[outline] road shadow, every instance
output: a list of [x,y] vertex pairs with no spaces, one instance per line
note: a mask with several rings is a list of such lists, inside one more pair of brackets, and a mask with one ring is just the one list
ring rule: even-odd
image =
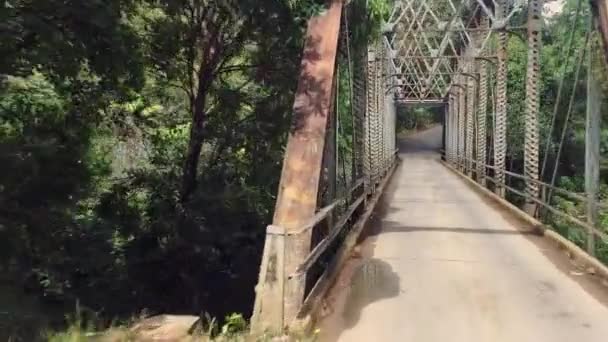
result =
[[321,330],[320,341],[337,341],[343,332],[355,326],[359,322],[363,310],[369,305],[380,301],[398,296],[400,292],[400,279],[397,274],[387,262],[378,259],[355,257],[350,260],[342,271],[338,280],[327,299],[325,309],[330,311],[323,319],[323,324],[320,326]]
[[400,293],[400,282],[397,273],[393,272],[392,267],[384,261],[377,259],[366,259],[354,273],[342,315],[344,319],[344,329],[354,327],[359,320],[362,310],[369,304],[385,299],[395,297]]
[[535,235],[540,236],[540,231],[532,229],[526,230],[500,229],[469,228],[465,227],[438,227],[416,226],[407,226],[401,225],[399,222],[383,221],[382,233],[398,233],[421,232],[444,232],[468,234],[478,234],[501,235]]

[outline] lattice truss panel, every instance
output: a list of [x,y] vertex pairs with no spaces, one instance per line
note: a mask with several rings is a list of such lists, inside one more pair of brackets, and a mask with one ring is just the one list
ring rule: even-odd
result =
[[[468,72],[467,66],[479,58],[492,58],[487,48],[493,31],[504,29],[512,16],[521,9],[525,1],[519,0],[508,1],[508,14],[501,18],[496,18],[494,9],[504,0],[396,0],[389,22],[385,29],[385,42],[396,73],[387,77],[395,78],[398,85],[397,100],[412,101],[443,101],[455,80],[455,75]],[[489,29],[481,26],[482,18],[490,19],[491,25]]]

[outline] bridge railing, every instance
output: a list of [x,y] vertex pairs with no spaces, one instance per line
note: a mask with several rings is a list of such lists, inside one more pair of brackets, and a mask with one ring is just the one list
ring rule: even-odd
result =
[[[568,198],[574,201],[578,204],[587,205],[593,200],[580,193],[578,193],[561,188],[539,180],[530,178],[523,175],[470,159],[468,161],[473,165],[476,170],[472,170],[472,179],[480,179],[477,173],[477,167],[484,167],[487,171],[483,179],[490,182],[488,188],[497,192],[500,187],[524,200],[537,204],[537,212],[533,215],[546,222],[548,213],[564,219],[574,225],[573,228],[577,229],[586,236],[586,240],[598,238],[601,243],[608,245],[608,234],[597,227],[585,221],[585,217],[577,217],[559,208],[548,199],[552,192]],[[522,190],[509,185],[511,182],[507,178],[511,178],[526,182],[533,182],[539,186],[541,194],[538,198],[531,195]],[[593,205],[603,212],[608,211],[608,205],[596,201]],[[507,179],[504,184],[491,174],[504,173]],[[591,245],[588,241],[586,245]],[[593,251],[587,251],[593,254]]]
[[[574,43],[564,47],[564,57],[557,93],[552,105],[551,124],[543,135],[540,124],[541,106],[547,99],[540,96],[541,66],[540,52],[541,32],[543,28],[542,0],[529,0],[526,19],[527,37],[527,61],[525,97],[525,111],[522,116],[522,134],[518,137],[523,141],[513,141],[515,135],[507,133],[507,125],[515,121],[507,120],[510,113],[507,93],[508,41],[508,29],[496,29],[499,25],[491,25],[495,43],[490,46],[479,44],[480,36],[473,34],[463,50],[477,52],[456,62],[458,73],[451,84],[447,96],[445,123],[445,160],[460,172],[514,204],[521,207],[529,215],[535,217],[603,262],[608,262],[608,232],[602,223],[608,215],[608,207],[600,201],[601,106],[604,102],[600,74],[606,73],[606,12],[608,0],[591,1],[591,12],[582,11],[583,0],[578,2],[576,12],[570,19],[573,28],[569,34],[571,43],[575,34],[585,36],[579,49]],[[565,139],[575,124],[573,106],[582,87],[577,84],[586,76],[586,102],[584,132],[584,146],[577,167],[584,167],[584,185],[574,185],[570,188],[584,188],[584,192],[576,193],[559,187],[558,168],[564,168],[562,152],[573,139]],[[500,0],[487,10],[475,12],[465,29],[473,33],[487,28],[488,17],[507,28],[522,27],[520,22],[514,22],[516,16],[505,16],[509,3]],[[569,64],[573,80],[572,90],[563,90]],[[483,54],[497,56],[492,68],[479,58]],[[599,23],[600,30],[594,25],[577,25],[578,22]],[[593,38],[602,35],[605,47],[598,46],[602,40]],[[472,74],[478,75],[475,81],[466,78]],[[578,157],[570,155],[569,164]],[[517,155],[522,155],[524,159],[515,161]],[[547,141],[540,141],[544,135]]]
[[364,1],[350,1],[346,6],[342,0],[334,0],[328,9],[309,21],[294,108],[293,125],[289,135],[273,220],[267,229],[252,321],[252,330],[256,333],[267,331],[280,331],[306,321],[331,283],[370,213],[370,208],[377,200],[397,160],[395,149],[395,110],[392,92],[385,92],[387,86],[383,77],[390,67],[382,40],[378,37],[361,37],[358,30],[351,30],[351,23],[359,24],[367,18]]
[[[396,152],[394,158],[388,165],[379,172],[378,181],[373,187],[365,187],[364,179],[362,178],[348,191],[346,196],[335,201],[331,205],[320,210],[308,226],[317,229],[317,234],[313,234],[313,240],[319,240],[312,244],[310,252],[294,273],[288,275],[288,282],[299,282],[306,281],[306,287],[302,304],[296,316],[297,320],[306,320],[310,314],[317,309],[324,295],[331,285],[345,258],[363,229],[372,206],[368,206],[369,202],[374,203],[380,195],[388,177],[396,162]],[[332,219],[332,213],[337,215]]]

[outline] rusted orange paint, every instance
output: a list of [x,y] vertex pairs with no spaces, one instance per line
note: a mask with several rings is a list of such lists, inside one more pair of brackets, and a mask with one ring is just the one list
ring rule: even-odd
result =
[[[343,0],[331,0],[328,11],[309,20],[299,79],[293,109],[293,122],[288,141],[273,220],[273,225],[284,227],[287,232],[296,231],[314,215],[317,205],[318,190],[321,173],[323,155],[328,118],[331,114],[332,90]],[[311,232],[307,231],[301,234],[292,236],[285,241],[285,251],[284,276],[293,273],[310,252]],[[284,318],[286,324],[294,318],[303,300],[304,288],[304,278],[287,283],[284,294]]]
[[334,0],[325,14],[311,19],[309,23],[297,91],[294,106],[294,117],[293,124],[289,137],[275,210],[273,224],[285,227],[288,231],[297,229],[299,224],[306,222],[314,214],[319,182],[328,116],[330,115],[334,69],[337,50],[342,1]]
[[599,25],[599,30],[601,34],[603,43],[605,59],[608,61],[608,0],[596,0],[591,2],[594,8],[594,13],[596,17],[597,22]]

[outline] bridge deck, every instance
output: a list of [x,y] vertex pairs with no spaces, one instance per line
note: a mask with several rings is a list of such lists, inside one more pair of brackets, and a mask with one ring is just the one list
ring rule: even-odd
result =
[[320,323],[322,341],[464,341],[553,341],[608,341],[608,288],[596,283],[574,267],[563,254],[544,239],[527,231],[524,223],[473,190],[438,161],[438,155],[432,151],[440,142],[441,128],[436,128],[411,137],[402,144],[402,164],[395,174],[375,221],[371,222],[369,235],[357,251],[359,257],[350,260],[327,299],[326,316]]

